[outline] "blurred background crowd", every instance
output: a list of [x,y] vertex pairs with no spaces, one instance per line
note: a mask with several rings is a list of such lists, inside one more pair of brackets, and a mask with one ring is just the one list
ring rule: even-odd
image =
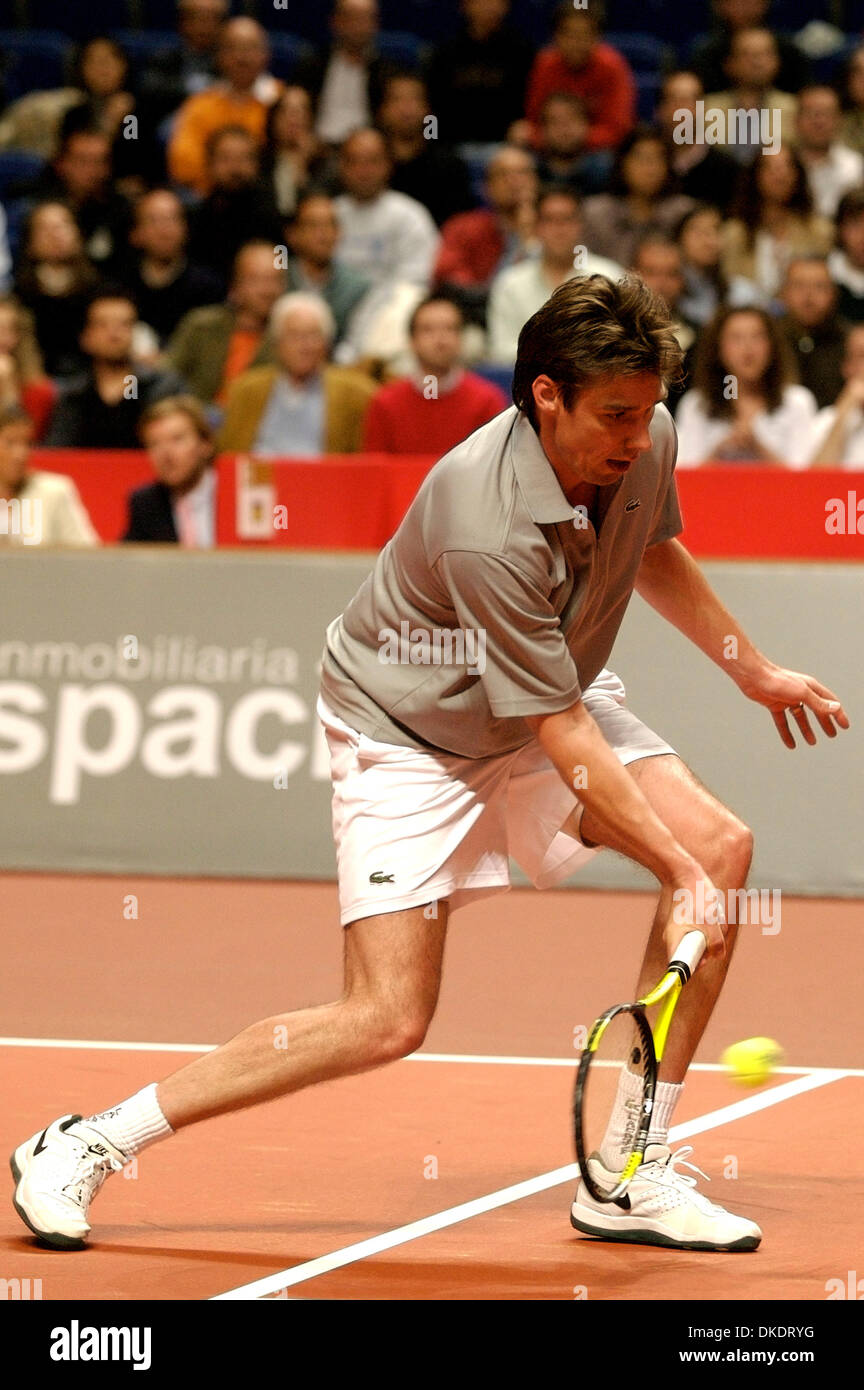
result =
[[147,447],[158,482],[131,497],[127,538],[213,544],[211,459],[218,450],[287,457],[366,452],[441,454],[506,406],[521,325],[571,275],[637,273],[667,302],[686,358],[668,401],[678,423],[680,468],[716,461],[807,468],[864,464],[864,0],[585,0],[405,0],[377,1],[231,0],[0,0],[0,475],[0,499],[37,494],[55,521],[53,539],[95,539],[70,482],[28,472],[29,446],[115,450]]

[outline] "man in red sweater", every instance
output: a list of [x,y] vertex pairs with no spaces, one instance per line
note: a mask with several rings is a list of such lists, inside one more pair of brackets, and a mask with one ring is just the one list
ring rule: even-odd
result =
[[526,98],[526,115],[535,139],[539,137],[539,119],[545,99],[553,93],[567,92],[578,96],[584,103],[589,119],[585,148],[592,151],[616,147],[634,126],[636,115],[636,86],[629,64],[613,47],[600,41],[599,34],[602,19],[598,0],[591,0],[591,9],[574,9],[572,2],[562,3],[555,12],[552,44],[537,55],[529,79]]
[[448,298],[433,293],[416,307],[409,325],[411,344],[418,366],[414,375],[383,385],[372,398],[366,415],[363,449],[368,452],[444,454],[486,422],[507,408],[509,403],[500,389],[477,375],[461,368],[461,339],[464,321],[460,306]]

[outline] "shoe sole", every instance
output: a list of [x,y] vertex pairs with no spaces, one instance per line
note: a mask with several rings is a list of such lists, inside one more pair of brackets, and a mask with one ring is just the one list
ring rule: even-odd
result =
[[68,1236],[59,1232],[50,1232],[39,1229],[33,1222],[17,1199],[17,1189],[23,1177],[23,1171],[19,1166],[16,1158],[17,1150],[10,1156],[10,1168],[15,1182],[16,1190],[13,1194],[13,1205],[20,1218],[33,1234],[41,1241],[50,1247],[65,1250],[78,1250],[86,1248],[86,1241],[80,1238]]
[[718,1244],[705,1241],[692,1241],[678,1240],[658,1232],[647,1229],[633,1229],[616,1232],[593,1225],[584,1219],[575,1217],[571,1211],[570,1218],[571,1226],[581,1233],[603,1240],[621,1243],[638,1243],[675,1249],[727,1253],[749,1252],[755,1250],[760,1244],[761,1236],[743,1235],[736,1241],[724,1244]]

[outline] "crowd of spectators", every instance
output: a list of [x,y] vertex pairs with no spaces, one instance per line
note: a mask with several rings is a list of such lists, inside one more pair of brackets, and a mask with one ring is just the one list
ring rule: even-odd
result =
[[[817,52],[804,36],[775,32],[768,0],[713,0],[713,29],[694,42],[655,44],[653,68],[624,35],[605,34],[601,0],[549,8],[546,41],[535,45],[512,18],[509,0],[462,0],[459,30],[402,51],[382,40],[376,0],[334,0],[327,42],[285,60],[258,19],[230,13],[227,0],[178,0],[174,42],[129,53],[113,35],[90,38],[69,53],[66,85],[20,94],[0,112],[0,500],[52,486],[20,464],[28,446],[111,450],[148,447],[159,482],[131,499],[127,538],[212,543],[212,457],[220,450],[290,457],[361,451],[441,454],[506,406],[521,325],[571,275],[640,275],[668,305],[684,355],[684,372],[668,393],[679,431],[679,468],[717,461],[808,467],[859,466],[864,458],[864,41],[838,31]],[[94,538],[72,490],[60,486],[50,505],[69,508],[68,532],[84,544]],[[274,10],[273,33],[290,34],[290,8]]]

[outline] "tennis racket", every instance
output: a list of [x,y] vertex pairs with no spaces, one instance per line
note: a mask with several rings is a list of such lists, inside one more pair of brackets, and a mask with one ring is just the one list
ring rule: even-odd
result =
[[[621,1198],[644,1158],[659,1068],[679,994],[698,964],[707,946],[705,934],[693,929],[681,939],[660,983],[638,1001],[620,1004],[606,1011],[594,1023],[582,1054],[576,1076],[573,1111],[576,1154],[581,1174],[591,1196],[599,1202],[614,1202]],[[623,1099],[627,1119],[624,1131],[610,1147],[606,1132],[618,1097]],[[661,1007],[651,1030],[645,1011],[658,1003]]]

